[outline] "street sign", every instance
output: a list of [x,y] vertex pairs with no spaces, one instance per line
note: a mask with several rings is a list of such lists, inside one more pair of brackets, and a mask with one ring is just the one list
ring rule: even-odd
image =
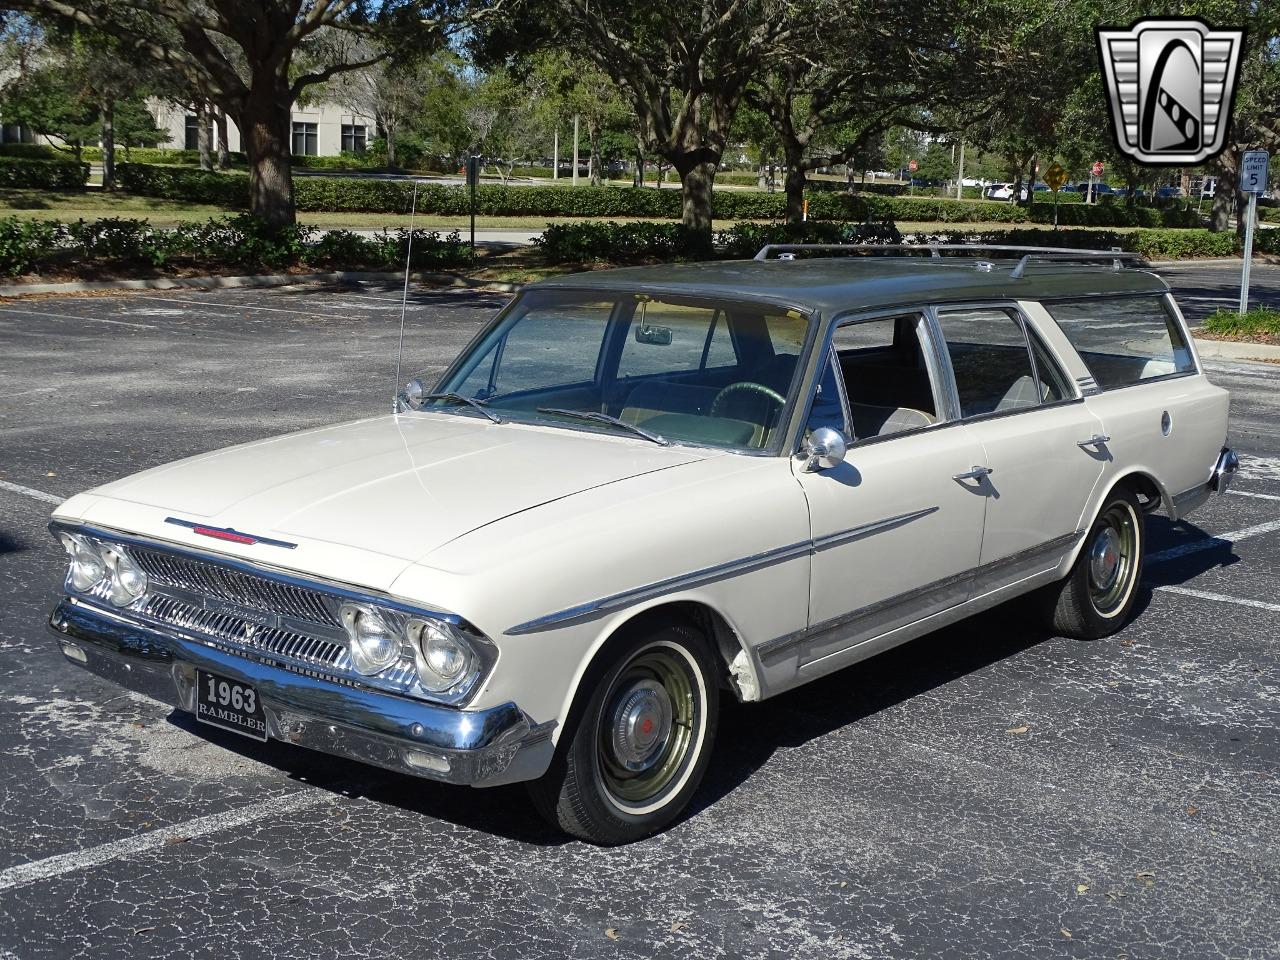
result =
[[908,167],[909,171],[913,173],[918,170],[918,165],[917,161],[913,159],[909,161]]
[[1056,161],[1045,171],[1044,180],[1053,192],[1057,193],[1067,181],[1068,177],[1067,171]]
[[1244,192],[1255,195],[1265,193],[1267,188],[1269,155],[1266,151],[1249,151],[1243,155],[1241,169],[1240,189]]
[[1092,175],[1095,177],[1101,177],[1104,172],[1104,166],[1102,162],[1098,161],[1093,163],[1092,168]]

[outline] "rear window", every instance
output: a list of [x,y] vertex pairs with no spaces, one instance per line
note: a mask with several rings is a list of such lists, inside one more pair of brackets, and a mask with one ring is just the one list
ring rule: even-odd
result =
[[1152,296],[1051,303],[1043,304],[1077,351],[1099,387],[1103,390],[1128,386],[1164,376],[1195,372],[1190,351],[1179,327],[1162,296]]

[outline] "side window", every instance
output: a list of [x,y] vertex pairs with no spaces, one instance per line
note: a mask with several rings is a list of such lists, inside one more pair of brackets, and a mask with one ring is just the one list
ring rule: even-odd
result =
[[722,309],[704,306],[691,306],[642,300],[636,306],[627,338],[623,346],[617,376],[624,378],[700,370],[710,336],[714,343],[715,327],[725,326]]
[[848,323],[836,331],[833,341],[848,400],[854,440],[865,440],[929,426],[938,420],[933,389],[924,356],[921,338],[921,316],[916,313]]
[[1194,372],[1194,362],[1178,324],[1161,296],[1107,298],[1043,304],[1075,348],[1101,390],[1129,386],[1155,377]]
[[1039,338],[1032,330],[1030,335],[1037,376],[1039,381],[1041,395],[1046,403],[1064,400],[1074,395],[1065,374]]
[[1027,337],[1020,321],[1011,311],[997,308],[982,308],[971,310],[939,311],[939,319],[952,363],[963,418],[1038,406],[1045,398],[1044,384],[1037,383]]
[[838,430],[849,440],[853,439],[849,435],[836,377],[837,366],[834,352],[824,368],[816,388],[811,409],[806,428],[810,433],[822,427],[828,427]]

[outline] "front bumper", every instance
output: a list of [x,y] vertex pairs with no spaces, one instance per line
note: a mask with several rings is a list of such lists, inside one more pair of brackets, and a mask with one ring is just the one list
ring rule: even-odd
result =
[[186,712],[195,713],[195,672],[198,667],[254,686],[263,704],[270,738],[401,772],[449,783],[488,786],[537,778],[548,768],[552,755],[551,724],[535,725],[513,702],[483,710],[462,710],[302,675],[268,662],[222,651],[176,631],[154,629],[68,596],[52,612],[49,624],[67,660],[119,685]]

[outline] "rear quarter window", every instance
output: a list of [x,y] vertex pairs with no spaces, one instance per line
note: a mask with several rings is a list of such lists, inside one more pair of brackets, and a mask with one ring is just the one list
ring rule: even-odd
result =
[[1050,302],[1043,304],[1078,353],[1099,387],[1104,390],[1128,386],[1170,375],[1193,373],[1195,368],[1189,347],[1175,318],[1162,296],[1145,297],[1099,298],[1086,301]]

